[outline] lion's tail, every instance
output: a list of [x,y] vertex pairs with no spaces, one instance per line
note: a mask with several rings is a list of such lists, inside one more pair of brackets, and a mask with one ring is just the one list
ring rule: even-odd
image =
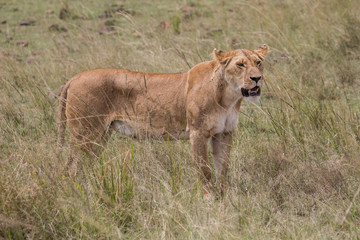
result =
[[66,121],[66,115],[65,111],[66,111],[67,92],[70,85],[71,80],[69,81],[68,81],[62,89],[59,99],[58,112],[58,147],[62,147],[64,145],[65,141]]

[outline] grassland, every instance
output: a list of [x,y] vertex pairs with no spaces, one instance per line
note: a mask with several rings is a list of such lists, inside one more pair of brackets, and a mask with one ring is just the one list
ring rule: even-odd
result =
[[[267,0],[244,1],[216,0],[142,1],[104,2],[99,0],[83,1],[0,0],[0,238],[28,239],[114,239],[119,238],[140,239],[359,239],[360,233],[360,34],[359,1],[316,0],[296,1]],[[206,201],[199,195],[197,173],[192,164],[189,143],[185,141],[159,142],[151,140],[140,142],[122,138],[115,134],[98,162],[83,158],[82,170],[75,176],[66,176],[62,170],[70,151],[65,147],[61,156],[56,155],[56,114],[57,100],[51,93],[78,72],[95,68],[111,67],[154,72],[181,72],[202,61],[212,59],[212,49],[255,48],[266,42],[271,48],[265,67],[266,84],[260,104],[243,103],[231,154],[228,191],[221,200]]]

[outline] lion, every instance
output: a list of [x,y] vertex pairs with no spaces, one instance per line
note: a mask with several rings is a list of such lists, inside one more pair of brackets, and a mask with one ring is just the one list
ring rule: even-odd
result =
[[[239,49],[227,52],[214,49],[214,60],[199,63],[184,73],[159,73],[139,72],[123,69],[96,69],[80,73],[71,78],[64,86],[60,94],[58,112],[58,142],[60,147],[64,144],[65,138],[66,122],[68,125],[71,148],[78,148],[87,153],[98,156],[113,131],[119,132],[125,136],[135,138],[152,137],[166,139],[190,139],[192,155],[200,171],[201,179],[204,184],[214,186],[221,190],[227,171],[233,133],[238,124],[240,106],[243,99],[254,101],[259,100],[264,79],[263,74],[263,63],[269,47],[265,44],[255,50]],[[214,173],[208,160],[208,142],[211,138]]]

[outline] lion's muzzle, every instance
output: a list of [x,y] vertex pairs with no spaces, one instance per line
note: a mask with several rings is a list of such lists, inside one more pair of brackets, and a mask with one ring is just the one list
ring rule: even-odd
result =
[[260,96],[261,92],[261,91],[260,87],[256,86],[254,88],[250,89],[241,88],[242,95],[245,97],[254,96]]

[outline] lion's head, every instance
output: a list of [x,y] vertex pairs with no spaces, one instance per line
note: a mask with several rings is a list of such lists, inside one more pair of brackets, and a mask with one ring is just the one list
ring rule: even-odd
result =
[[252,51],[246,49],[242,49],[226,52],[214,49],[214,54],[216,58],[220,63],[222,68],[223,77],[232,88],[248,100],[255,101],[260,99],[261,87],[264,81],[263,76],[263,64],[264,58],[268,51],[268,46],[264,44],[264,45]]

